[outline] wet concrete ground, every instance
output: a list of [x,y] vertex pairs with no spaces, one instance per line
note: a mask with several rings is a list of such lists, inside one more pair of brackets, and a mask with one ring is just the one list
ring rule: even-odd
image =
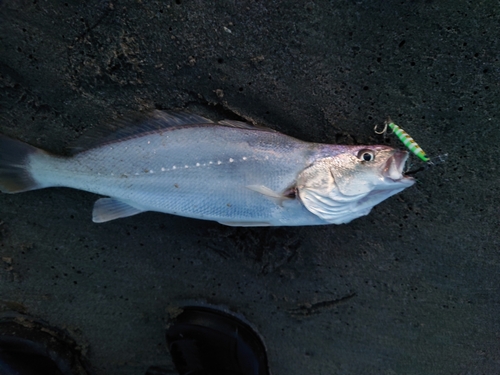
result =
[[218,224],[154,213],[148,213],[100,225],[91,222],[93,194],[61,188],[0,196],[0,311],[20,311],[65,329],[79,342],[97,374],[143,374],[149,366],[162,366],[166,373],[175,373],[164,343],[164,330],[169,312],[190,302],[220,305],[245,316],[264,337],[273,374],[500,374],[500,286],[498,145],[500,140],[499,117],[499,2],[490,1],[314,1],[304,2],[256,1],[219,1],[217,5],[196,1],[20,1],[0,2],[0,132],[60,154],[77,139],[126,112],[182,108],[212,118],[247,119],[307,141],[353,144],[386,143],[401,146],[394,137],[385,140],[373,133],[374,125],[382,123],[388,115],[411,134],[430,155],[450,154],[447,163],[419,174],[417,184],[376,207],[370,215],[342,226],[287,228],[229,228]]

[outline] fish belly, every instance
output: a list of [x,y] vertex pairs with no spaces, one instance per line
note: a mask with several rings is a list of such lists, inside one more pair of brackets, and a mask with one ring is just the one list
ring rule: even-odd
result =
[[169,129],[115,142],[80,153],[70,158],[58,158],[47,155],[37,155],[30,163],[32,177],[43,186],[65,186],[112,197],[142,211],[156,211],[201,219],[213,220],[232,225],[316,225],[325,223],[305,208],[298,199],[279,200],[248,188],[248,186],[263,186],[277,193],[281,193],[294,184],[297,176],[311,161],[312,145],[278,133],[248,129],[240,129],[214,125],[187,128]]

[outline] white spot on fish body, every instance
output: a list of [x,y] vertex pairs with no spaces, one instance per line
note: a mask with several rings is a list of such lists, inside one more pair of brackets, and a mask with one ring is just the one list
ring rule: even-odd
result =
[[155,172],[153,170],[149,170],[149,174],[150,172],[151,174]]
[[211,161],[209,161],[209,165],[213,164],[213,162]]
[[148,141],[147,144],[150,144],[151,142],[152,141]]
[[241,158],[245,161],[246,159],[247,161],[247,157],[244,156],[244,157]]
[[165,172],[166,169],[163,167],[161,169],[162,172]]
[[190,167],[187,165],[185,165],[184,168],[186,168],[186,169]]
[[175,164],[172,168],[174,171],[176,168]]
[[200,165],[200,163],[196,163],[196,166],[199,167]]
[[229,161],[230,162],[232,163],[234,160],[235,159],[230,158]]
[[223,163],[219,160],[217,163],[219,165]]

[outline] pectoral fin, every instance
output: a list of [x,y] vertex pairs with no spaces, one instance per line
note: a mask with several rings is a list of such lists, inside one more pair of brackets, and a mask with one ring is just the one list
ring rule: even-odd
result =
[[113,198],[101,198],[96,201],[94,205],[93,212],[93,222],[100,223],[110,221],[115,219],[127,217],[141,213],[143,211],[133,207],[121,201],[117,200]]
[[263,185],[247,185],[246,188],[272,198],[278,199],[280,200],[288,198],[279,193],[277,193],[271,189]]
[[276,199],[279,205],[282,206],[284,200],[292,199],[295,197],[295,193],[293,189],[289,189],[284,193],[278,193],[267,187],[263,185],[250,185],[246,186],[246,188],[271,198]]

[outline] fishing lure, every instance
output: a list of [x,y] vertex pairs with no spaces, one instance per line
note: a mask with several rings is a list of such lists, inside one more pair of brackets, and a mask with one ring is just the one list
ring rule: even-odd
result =
[[374,130],[376,134],[383,134],[387,132],[387,128],[388,126],[399,139],[409,150],[423,161],[426,162],[430,162],[430,158],[426,154],[413,138],[401,128],[392,122],[392,121],[390,118],[385,122],[383,130],[381,132],[377,131],[377,125]]

